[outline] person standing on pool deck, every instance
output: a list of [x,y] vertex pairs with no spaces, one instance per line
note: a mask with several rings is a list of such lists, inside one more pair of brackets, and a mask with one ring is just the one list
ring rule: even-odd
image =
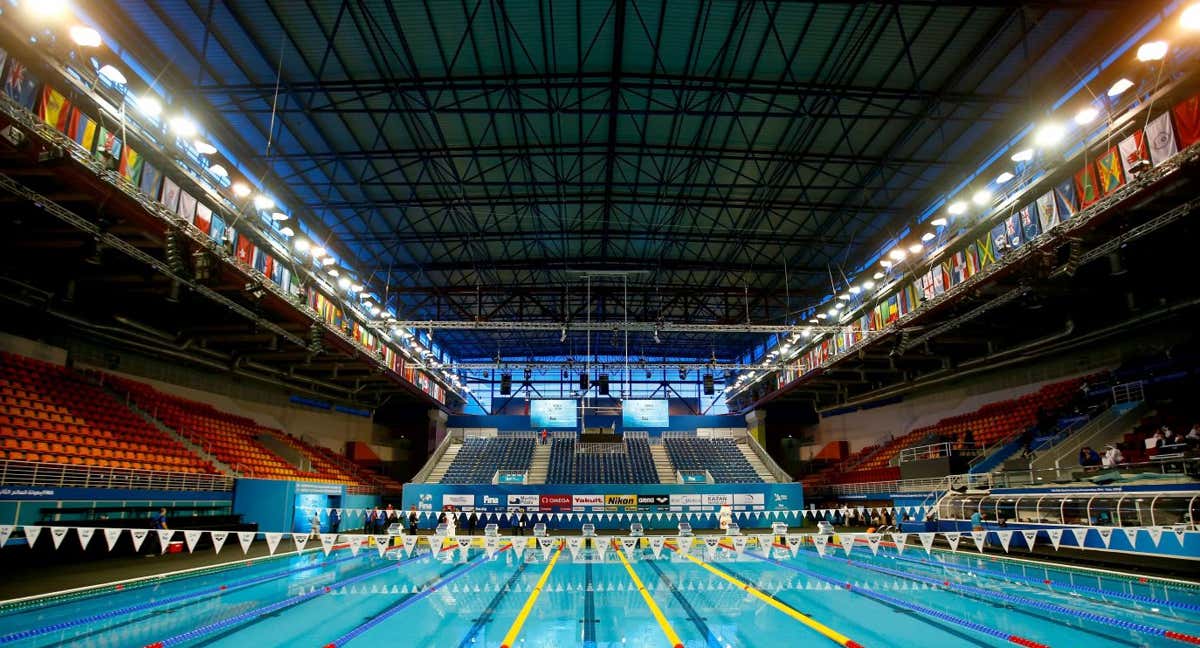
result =
[[340,524],[340,514],[339,509],[335,508],[330,510],[329,517],[329,525],[331,533],[338,533]]
[[983,524],[982,526],[983,516],[979,511],[975,511],[971,516],[970,520],[971,522],[971,527],[973,531],[979,531],[983,530]]
[[417,535],[418,531],[419,515],[416,506],[412,506],[408,517],[409,533],[412,535]]

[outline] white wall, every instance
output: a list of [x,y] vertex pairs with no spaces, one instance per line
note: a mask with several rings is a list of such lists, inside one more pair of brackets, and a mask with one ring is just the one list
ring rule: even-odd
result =
[[24,338],[0,332],[0,350],[15,354],[33,358],[57,365],[66,365],[67,355],[67,350]]

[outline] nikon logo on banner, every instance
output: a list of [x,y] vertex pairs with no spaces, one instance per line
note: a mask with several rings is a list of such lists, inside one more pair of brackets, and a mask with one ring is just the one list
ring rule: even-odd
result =
[[606,508],[625,507],[636,507],[638,502],[636,495],[628,494],[630,495],[605,495],[604,502]]

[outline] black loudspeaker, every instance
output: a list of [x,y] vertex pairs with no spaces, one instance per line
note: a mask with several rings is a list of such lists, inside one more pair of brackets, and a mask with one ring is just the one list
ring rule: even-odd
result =
[[607,374],[600,374],[597,379],[599,394],[605,396],[609,395],[609,378]]
[[589,376],[585,373],[581,373],[579,376],[579,389],[582,391],[587,391],[589,388]]
[[705,374],[703,378],[703,393],[706,395],[714,395],[714,380],[712,374]]
[[511,391],[511,383],[512,379],[511,374],[502,374],[500,382],[500,395],[509,395]]

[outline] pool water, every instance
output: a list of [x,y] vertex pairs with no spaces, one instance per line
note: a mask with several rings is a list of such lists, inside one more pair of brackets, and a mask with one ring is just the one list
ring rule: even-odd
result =
[[796,554],[763,538],[766,551],[752,538],[740,556],[727,542],[710,554],[699,541],[685,557],[672,540],[657,559],[645,542],[625,554],[616,546],[574,552],[556,541],[545,553],[533,543],[519,555],[506,543],[490,557],[480,545],[464,551],[451,544],[435,553],[423,542],[411,557],[394,548],[385,558],[373,549],[336,549],[327,556],[319,549],[188,574],[0,605],[0,646],[362,646],[387,645],[466,648],[585,646],[603,648],[683,645],[689,648],[820,646],[1182,646],[1200,639],[1200,588],[1186,583],[1045,565],[974,554],[880,547],[876,556],[865,543],[855,546],[849,556],[830,545],[823,558],[807,540]]

